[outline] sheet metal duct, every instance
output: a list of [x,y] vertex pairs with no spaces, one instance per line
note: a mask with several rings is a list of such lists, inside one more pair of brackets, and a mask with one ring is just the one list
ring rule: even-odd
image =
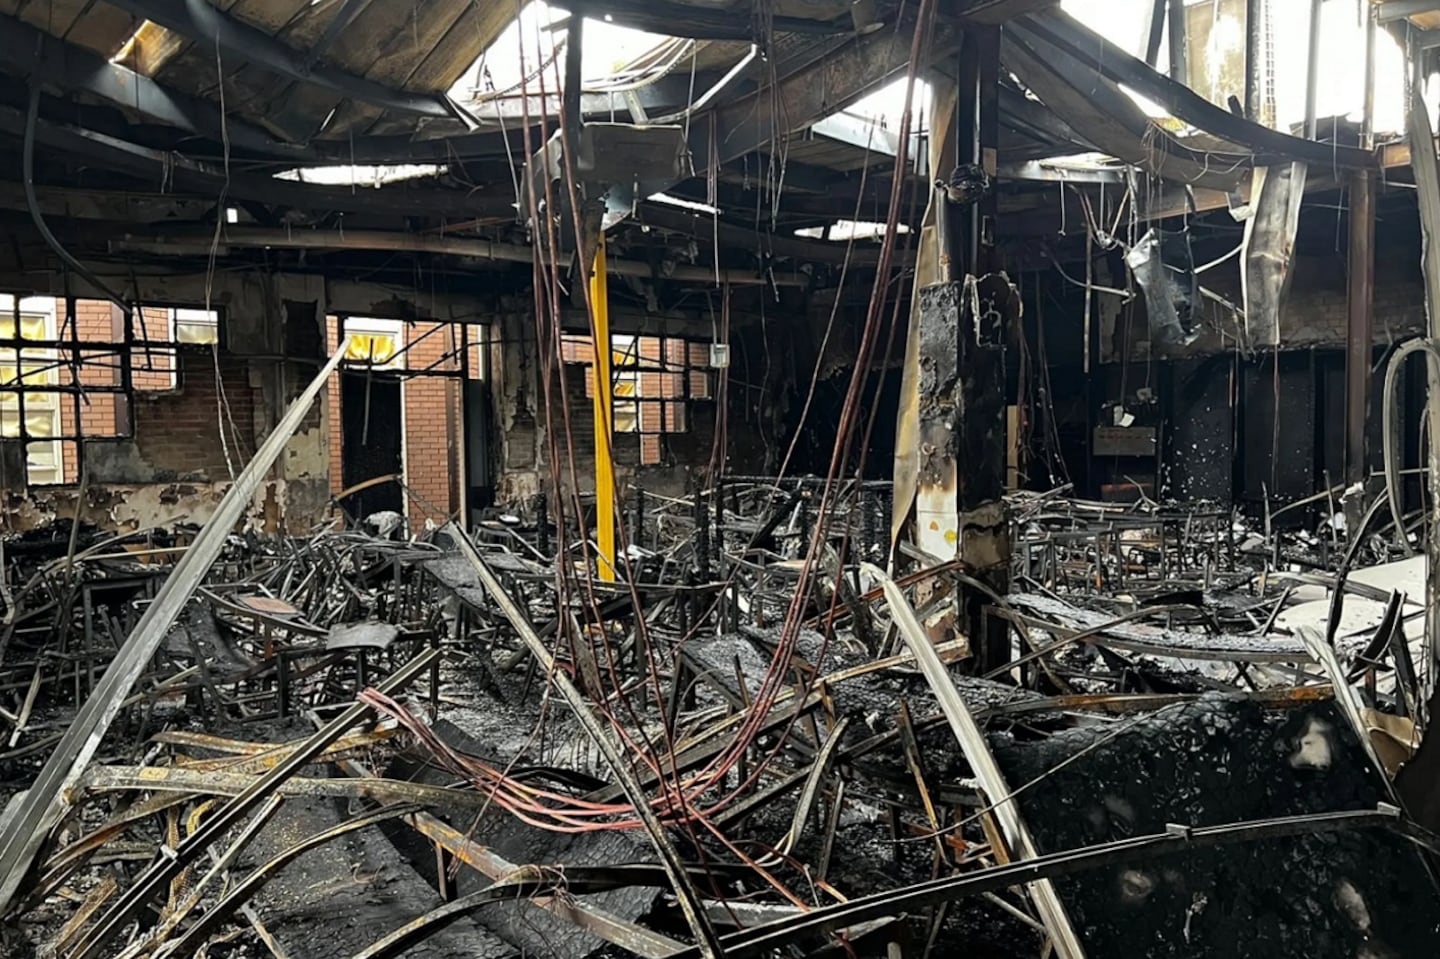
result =
[[1193,312],[1198,295],[1198,285],[1187,233],[1166,232],[1151,228],[1125,255],[1125,259],[1145,295],[1152,353],[1157,347],[1166,350],[1182,347],[1195,340]]
[[1279,315],[1291,280],[1298,219],[1306,185],[1307,167],[1302,162],[1273,167],[1258,167],[1254,170],[1251,194],[1242,247],[1242,288],[1247,346],[1279,346]]

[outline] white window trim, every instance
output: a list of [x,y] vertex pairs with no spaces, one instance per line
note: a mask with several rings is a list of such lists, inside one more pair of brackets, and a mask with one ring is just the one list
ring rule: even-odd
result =
[[[63,485],[65,478],[62,440],[29,439],[26,444],[26,483],[36,485]],[[17,320],[15,334],[19,339],[18,317],[24,315],[40,315],[44,317],[43,340],[54,340],[58,338],[57,301],[55,297],[43,296],[16,297],[10,294],[0,295],[0,309]],[[51,429],[56,436],[62,431],[62,411],[60,393],[45,394],[28,394],[23,405],[28,414],[38,408],[35,400],[42,396],[41,405],[50,405]],[[37,348],[30,350],[19,348],[15,349],[16,371],[23,383],[26,359],[57,359],[54,349]],[[51,473],[54,478],[41,481],[30,479],[37,470]],[[40,463],[35,461],[37,452],[48,452],[48,457],[42,456]],[[27,358],[23,353],[37,353],[42,355]],[[53,370],[46,378],[53,378]]]
[[[377,370],[405,370],[406,364],[407,328],[404,321],[374,317],[354,316],[337,316],[339,333],[343,337],[350,333],[356,333],[387,336],[394,336],[398,352],[391,360],[381,363],[374,363],[370,368]],[[347,365],[353,366],[364,365],[357,361],[346,361]]]

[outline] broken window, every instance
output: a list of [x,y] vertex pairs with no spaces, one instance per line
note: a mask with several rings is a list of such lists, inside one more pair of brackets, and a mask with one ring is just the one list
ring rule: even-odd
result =
[[[613,387],[612,428],[617,434],[634,434],[639,436],[641,465],[655,465],[664,461],[664,437],[688,431],[690,401],[710,399],[709,344],[679,338],[621,334],[612,334],[611,378]],[[568,335],[562,338],[562,357],[565,362],[590,366],[595,358],[590,336]],[[587,370],[585,396],[593,399],[593,386]]]
[[342,322],[342,334],[349,337],[345,359],[345,363],[363,365],[375,369],[404,369],[404,330],[402,321],[363,317],[343,317]]
[[0,294],[0,344],[0,398],[0,438],[25,440],[26,481],[33,486],[63,482],[63,459],[61,445],[61,407],[59,393],[45,388],[55,386],[57,358],[54,348],[42,345],[32,347],[21,345],[27,342],[42,344],[56,339],[55,299],[50,297],[21,297]]

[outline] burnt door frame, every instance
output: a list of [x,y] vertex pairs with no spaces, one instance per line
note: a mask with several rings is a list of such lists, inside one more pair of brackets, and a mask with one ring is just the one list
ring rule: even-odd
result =
[[[404,472],[404,420],[402,379],[395,375],[342,369],[339,374],[342,490],[375,478]],[[405,497],[400,483],[390,482],[375,485],[346,497],[340,504],[356,520],[383,510],[405,513]]]

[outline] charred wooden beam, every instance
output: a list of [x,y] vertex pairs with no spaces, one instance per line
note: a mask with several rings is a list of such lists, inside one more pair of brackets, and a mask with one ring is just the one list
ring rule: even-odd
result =
[[[907,67],[910,57],[910,35],[907,29],[885,29],[861,36],[809,68],[793,74],[774,87],[766,86],[754,93],[692,118],[688,143],[698,173],[708,168],[714,158],[722,163],[787,139],[791,134],[809,128],[883,85]],[[952,25],[939,23],[928,47],[931,62],[954,52],[959,46],[959,33]]]
[[[1010,554],[1008,521],[1003,501],[1006,457],[1004,344],[1019,316],[1019,293],[1002,273],[978,279],[935,284],[919,290],[920,382],[919,429],[919,481],[916,500],[917,546],[931,555],[946,558],[958,555],[971,569],[1003,588]],[[995,629],[977,614],[967,626],[973,641],[986,639],[982,657],[997,666],[1008,654],[1008,634],[1003,627]]]
[[264,130],[237,117],[223,116],[214,102],[174,91],[150,78],[109,61],[89,50],[60,41],[12,16],[0,15],[0,60],[13,67],[33,70],[32,76],[63,91],[85,93],[175,128],[219,140],[224,132],[236,149],[298,160],[309,157],[310,151],[300,144],[281,143]]

